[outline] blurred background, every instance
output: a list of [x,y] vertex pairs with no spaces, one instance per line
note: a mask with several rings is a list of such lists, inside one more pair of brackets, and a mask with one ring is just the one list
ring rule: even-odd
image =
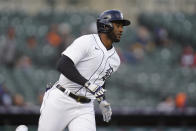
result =
[[36,131],[39,114],[39,110],[47,83],[51,82],[53,83],[58,80],[59,74],[55,69],[55,65],[61,53],[73,40],[81,35],[92,33],[96,33],[96,18],[102,11],[110,9],[118,9],[122,11],[125,18],[131,20],[132,24],[124,29],[125,31],[120,43],[115,44],[117,50],[120,56],[122,64],[117,72],[108,80],[107,91],[107,98],[111,103],[113,111],[113,120],[108,124],[102,122],[102,117],[99,110],[96,110],[97,126],[97,131],[196,131],[196,83],[195,79],[196,75],[196,0],[98,0],[100,1],[92,0],[0,0],[0,131],[14,131],[17,125],[24,124],[28,125],[30,131]]

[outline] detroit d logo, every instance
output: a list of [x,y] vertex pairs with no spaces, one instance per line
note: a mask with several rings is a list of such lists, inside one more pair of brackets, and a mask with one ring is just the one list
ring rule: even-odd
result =
[[109,65],[110,68],[106,70],[106,75],[102,77],[103,81],[104,81],[111,76],[112,72],[113,72],[113,68]]

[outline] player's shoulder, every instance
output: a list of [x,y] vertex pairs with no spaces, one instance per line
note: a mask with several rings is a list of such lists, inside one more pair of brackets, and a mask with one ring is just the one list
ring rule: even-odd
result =
[[94,42],[94,36],[95,38],[96,34],[85,34],[87,35],[83,35],[77,38],[76,41],[88,42],[92,43],[93,40]]
[[78,47],[81,48],[79,47],[86,48],[87,49],[93,45],[95,40],[93,38],[93,34],[89,34],[87,35],[83,35],[77,38],[71,43],[69,47]]
[[79,37],[76,39],[75,40],[73,43],[75,44],[73,45],[79,45],[87,47],[85,48],[92,47],[95,43],[95,36],[93,36],[97,34],[86,34],[88,35],[83,35]]

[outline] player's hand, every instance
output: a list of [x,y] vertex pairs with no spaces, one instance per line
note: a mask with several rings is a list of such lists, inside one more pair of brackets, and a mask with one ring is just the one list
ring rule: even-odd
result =
[[102,86],[99,86],[95,84],[91,84],[90,82],[86,82],[85,85],[86,88],[94,95],[95,95],[96,99],[99,98],[103,97],[105,92],[105,88],[104,90]]
[[112,110],[110,104],[111,103],[109,103],[105,100],[104,100],[100,102],[99,107],[102,112],[103,118],[103,119],[105,122],[109,122],[111,119],[112,114]]
[[45,92],[46,90],[46,92],[52,88],[53,86],[54,85],[50,82],[51,83],[47,83],[46,88]]

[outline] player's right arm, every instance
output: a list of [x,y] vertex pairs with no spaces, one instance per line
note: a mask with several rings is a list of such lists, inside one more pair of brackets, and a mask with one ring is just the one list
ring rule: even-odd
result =
[[57,64],[57,70],[70,80],[74,82],[87,88],[91,93],[95,95],[95,97],[101,96],[104,94],[105,90],[100,86],[93,84],[89,83],[91,82],[89,81],[80,74],[75,65],[76,65],[83,59],[88,55],[89,48],[91,43],[87,41],[89,39],[85,36],[77,39],[62,53],[62,55]]
[[93,84],[92,84],[86,79],[81,75],[75,66],[73,61],[67,56],[66,55],[62,55],[58,62],[57,63],[57,70],[65,76],[70,80],[85,87],[94,95],[95,95],[96,98],[99,99],[103,96],[104,96],[104,94],[105,90],[100,86]]
[[65,76],[70,80],[74,82],[83,86],[85,85],[85,84],[88,80],[83,77],[76,68],[73,62],[68,56],[64,55],[62,55],[58,61],[57,64],[57,70]]

